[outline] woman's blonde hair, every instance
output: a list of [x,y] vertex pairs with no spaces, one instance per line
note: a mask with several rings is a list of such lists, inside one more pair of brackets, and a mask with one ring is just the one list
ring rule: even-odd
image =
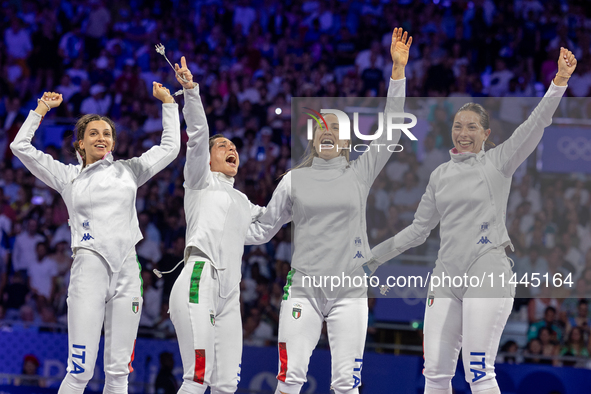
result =
[[[313,128],[313,135],[312,139],[308,141],[308,144],[305,151],[300,163],[296,166],[291,170],[300,168],[309,167],[311,166],[314,158],[319,157],[314,146],[314,142],[316,134],[320,127],[317,122]],[[341,149],[340,155],[345,157],[348,163],[350,160],[350,151],[347,149]],[[350,147],[351,145],[351,140],[348,140]]]
[[87,127],[90,122],[95,121],[105,121],[110,127],[112,131],[113,147],[114,148],[116,141],[116,128],[114,122],[110,118],[96,114],[88,114],[81,117],[77,122],[75,126],[76,141],[73,144],[76,151],[79,153],[83,160],[83,166],[87,165],[86,164],[86,155],[85,150],[80,148],[80,141],[84,139],[85,132]]

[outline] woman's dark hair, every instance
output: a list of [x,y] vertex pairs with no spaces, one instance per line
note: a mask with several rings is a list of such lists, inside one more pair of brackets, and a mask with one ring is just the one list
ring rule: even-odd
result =
[[[490,117],[487,111],[479,104],[472,102],[470,102],[463,105],[456,113],[457,114],[463,111],[470,111],[476,113],[480,119],[480,123],[484,130],[490,129]],[[496,145],[487,138],[485,144],[493,147]]]
[[110,127],[112,131],[113,147],[114,148],[116,141],[116,128],[114,122],[110,118],[96,114],[88,114],[83,116],[77,121],[75,126],[76,140],[74,143],[74,147],[76,151],[80,154],[83,159],[84,167],[86,164],[86,155],[84,150],[79,147],[79,142],[84,139],[85,132],[87,127],[90,122],[95,121],[105,121]]

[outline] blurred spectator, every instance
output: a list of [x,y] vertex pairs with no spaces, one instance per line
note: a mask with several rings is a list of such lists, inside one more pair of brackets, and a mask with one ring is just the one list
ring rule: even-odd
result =
[[524,363],[545,364],[551,364],[551,360],[540,359],[540,356],[543,356],[543,350],[542,345],[540,339],[534,338],[528,342],[527,347],[524,352]]
[[382,70],[384,66],[384,59],[381,53],[381,46],[380,42],[376,40],[371,43],[371,47],[368,49],[362,50],[357,56],[355,60],[355,64],[359,75],[363,75],[364,71],[371,68]]
[[30,354],[26,354],[23,359],[23,366],[21,374],[28,377],[20,377],[15,379],[14,384],[16,386],[27,386],[44,387],[45,383],[41,376],[38,375],[37,371],[40,365],[38,358],[34,355]]
[[548,327],[541,327],[537,337],[540,341],[542,348],[542,354],[543,356],[551,358],[550,360],[546,360],[541,363],[553,364],[554,366],[558,366],[558,362],[556,358],[560,353],[560,349],[559,342],[556,337],[557,333]]
[[[6,96],[4,100],[5,113],[0,118],[0,163],[4,161],[5,157],[9,157],[13,154],[8,149],[9,144],[16,134],[25,120],[25,116],[20,113],[21,107],[21,101],[19,97],[14,97]],[[6,189],[5,193],[9,198],[11,203],[15,201],[19,186],[13,182],[13,178],[12,169],[8,168],[4,170],[2,179],[0,179],[0,186]]]
[[112,102],[110,94],[105,94],[106,90],[102,85],[94,85],[90,90],[90,96],[82,101],[80,108],[80,112],[83,114],[92,114],[107,115]]
[[495,62],[495,71],[490,76],[490,84],[489,95],[492,97],[501,97],[505,96],[509,90],[509,84],[510,80],[514,77],[514,73],[507,69],[505,59],[497,58]]
[[500,351],[504,354],[499,362],[510,364],[518,364],[518,352],[519,348],[516,342],[512,340],[509,340],[502,345]]
[[[526,275],[531,278],[532,274],[537,273],[540,278],[548,272],[548,264],[546,260],[543,256],[545,254],[543,249],[535,245],[530,247],[527,256],[524,257],[515,261],[514,271],[517,279],[519,281]],[[534,296],[538,296],[540,292],[540,287],[525,286],[518,283],[518,287],[525,291],[524,295]],[[541,311],[535,310],[534,315],[542,317],[543,309]],[[534,305],[539,308],[543,306],[536,301],[534,301]]]
[[82,87],[83,81],[89,82],[89,74],[84,65],[84,61],[81,57],[76,59],[70,68],[66,69],[65,73],[70,77],[73,84]]
[[29,290],[23,277],[23,271],[16,271],[10,278],[4,290],[3,299],[3,304],[6,309],[6,318],[11,320],[19,318],[20,308],[24,305],[28,298]]
[[72,26],[70,31],[65,32],[61,38],[59,44],[59,53],[63,60],[63,64],[67,66],[71,64],[74,60],[79,58],[83,55],[84,49],[84,40],[81,34],[81,30],[80,25],[77,23]]
[[413,220],[416,209],[424,192],[418,185],[418,177],[416,173],[408,171],[404,175],[404,186],[394,193],[392,203],[397,206],[399,213],[399,218],[408,225]]
[[273,133],[271,127],[265,127],[261,129],[259,141],[253,145],[248,154],[248,157],[260,162],[267,160],[269,158],[274,159],[278,157],[280,153],[279,146],[272,142],[271,139]]
[[283,261],[291,264],[292,251],[291,226],[286,226],[279,230],[279,231],[275,238],[278,242],[275,252],[275,259],[279,261]]
[[568,318],[567,331],[570,331],[572,327],[577,327],[582,330],[582,333],[588,341],[590,333],[591,325],[591,318],[589,315],[589,302],[585,299],[580,299],[578,302],[576,315]]
[[158,372],[154,386],[155,394],[176,394],[179,388],[179,385],[173,373],[175,363],[174,362],[174,358],[172,353],[168,352],[162,352],[159,356],[160,368]]
[[424,157],[419,170],[418,173],[422,183],[425,187],[431,174],[437,167],[450,159],[449,153],[445,150],[436,148],[435,138],[433,134],[429,132],[424,140]]
[[41,308],[41,324],[43,324],[39,331],[42,332],[58,332],[58,327],[56,327],[57,321],[53,308],[50,306],[45,306]]
[[31,246],[45,241],[44,237],[38,233],[38,222],[34,219],[30,219],[26,221],[26,229],[16,236],[13,252],[12,259],[13,270],[16,272],[21,270],[25,275],[36,259],[36,250]]
[[573,245],[573,241],[572,236],[567,233],[563,233],[561,238],[561,242],[562,246],[566,252],[564,256],[565,267],[568,271],[573,273],[572,279],[576,281],[580,276],[585,267],[585,263],[583,254],[581,252],[577,247]]
[[562,331],[559,327],[556,321],[556,310],[553,306],[548,306],[545,311],[543,320],[531,324],[528,333],[528,339],[532,339],[540,336],[543,329],[549,330],[552,334],[556,336],[556,340],[560,342],[562,338]]
[[85,31],[86,35],[85,41],[85,45],[89,55],[92,58],[96,57],[99,53],[102,39],[105,37],[111,23],[111,18],[110,11],[106,8],[101,0],[90,0],[89,3],[91,9],[86,22],[86,27]]
[[[582,329],[578,327],[573,327],[568,336],[566,343],[562,348],[560,352],[560,356],[566,356],[583,357],[588,358],[589,354],[586,341],[585,341]],[[576,362],[570,361],[564,361],[563,364],[565,366],[574,366]]]
[[243,35],[246,36],[248,35],[251,25],[255,21],[257,17],[254,8],[252,8],[247,0],[239,0],[237,5],[234,10],[234,15],[233,22],[235,29],[240,29]]
[[160,310],[160,317],[153,327],[155,328],[154,335],[157,338],[175,338],[175,333],[174,326],[170,318],[168,313],[169,305],[168,303],[162,302]]
[[55,278],[58,274],[58,267],[56,262],[52,257],[48,255],[48,245],[44,242],[40,242],[36,244],[36,257],[28,269],[29,286],[33,294],[37,298],[37,302],[41,305],[46,305],[50,302]]
[[[184,259],[185,240],[183,235],[177,237],[174,241],[172,247],[162,258],[158,263],[158,268],[161,272],[170,271],[180,262]],[[163,281],[162,290],[163,301],[167,302],[176,278],[180,275],[181,269],[179,268],[163,276],[162,281]]]
[[154,287],[154,275],[151,271],[144,269],[141,273],[143,292],[143,303],[140,321],[140,326],[147,327],[152,327],[159,321],[161,313],[162,293],[162,288]]
[[30,332],[34,333],[38,332],[38,326],[40,322],[40,318],[36,315],[35,310],[32,306],[25,304],[19,308],[18,322],[12,325],[13,330],[17,332]]
[[73,84],[69,75],[68,74],[64,74],[61,79],[60,84],[55,89],[56,91],[61,93],[65,102],[69,102],[70,98],[76,93],[80,90],[80,87]]
[[26,68],[26,60],[33,48],[29,31],[23,27],[22,22],[18,17],[12,17],[9,27],[4,32],[4,43],[6,47],[6,53],[13,58],[16,59],[21,67]]
[[407,153],[406,149],[394,155],[393,155],[395,160],[390,160],[387,164],[385,168],[386,173],[389,180],[397,184],[401,184],[404,176],[408,171],[410,167],[409,166],[407,156],[413,153]]
[[525,201],[531,202],[531,212],[535,213],[540,211],[542,206],[541,203],[541,197],[539,191],[529,185],[529,177],[524,177],[521,183],[518,187],[518,193],[511,193],[508,204],[507,211],[508,214],[513,214],[520,205]]
[[149,222],[149,215],[145,212],[141,212],[138,216],[139,223],[142,234],[144,238],[136,245],[136,251],[139,256],[148,261],[148,266],[144,267],[151,270],[157,263],[161,259],[162,255],[160,249],[159,242],[155,241],[148,236],[149,232],[150,223]]
[[[581,60],[578,65],[577,73],[573,74],[569,82],[569,91],[572,96],[577,97],[588,97],[591,93],[591,65],[589,61],[591,59],[588,57]],[[579,113],[583,116],[588,116],[588,113]]]
[[[21,188],[21,186],[15,183],[14,176],[14,170],[11,168],[5,168],[3,172],[2,181],[0,184],[2,187],[4,196],[7,200],[9,204],[15,203],[18,197],[18,193]],[[6,108],[11,108],[10,105]]]
[[256,308],[252,308],[245,321],[243,329],[243,344],[249,346],[269,346],[274,338],[272,327],[266,322],[261,319],[261,312]]

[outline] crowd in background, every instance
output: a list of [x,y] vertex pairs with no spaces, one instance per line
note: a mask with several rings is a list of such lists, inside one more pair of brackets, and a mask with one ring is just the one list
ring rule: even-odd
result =
[[[385,96],[391,68],[389,49],[393,27],[401,26],[414,37],[406,73],[408,97],[514,97],[542,95],[557,71],[556,59],[561,46],[571,49],[578,59],[578,69],[569,83],[568,97],[587,97],[591,88],[591,9],[582,1],[534,0],[418,1],[342,0],[322,1],[133,0],[126,2],[91,0],[4,1],[0,16],[0,98],[0,328],[24,331],[42,322],[47,328],[65,322],[67,290],[71,257],[67,210],[60,196],[35,178],[12,156],[8,145],[44,90],[63,93],[64,103],[45,118],[59,143],[33,142],[63,163],[77,163],[72,146],[72,119],[89,112],[110,116],[118,126],[115,159],[137,156],[159,142],[161,131],[160,107],[151,95],[152,80],[162,82],[172,90],[180,89],[167,62],[153,50],[155,44],[162,43],[171,62],[185,56],[202,95],[211,134],[221,133],[235,142],[240,154],[240,168],[235,185],[256,204],[266,205],[281,175],[292,167],[292,145],[290,111],[291,97],[334,97]],[[536,362],[535,354],[589,356],[589,305],[578,301],[591,291],[591,202],[588,176],[551,175],[538,172],[530,160],[514,180],[507,213],[507,226],[516,251],[512,255],[516,272],[571,272],[576,285],[569,299],[548,298],[522,287],[518,296],[543,298],[515,302],[515,315],[531,324],[525,361]],[[168,270],[183,258],[185,230],[182,171],[185,160],[183,148],[177,160],[137,191],[137,208],[143,239],[137,246],[144,286],[144,305],[140,326],[158,337],[174,337],[174,330],[167,313],[169,292],[180,270],[157,281],[151,269]],[[373,245],[395,234],[411,222],[432,170],[449,159],[448,149],[452,148],[449,114],[436,112],[420,148],[409,144],[391,160],[374,184],[368,203],[368,238]],[[244,248],[242,292],[244,344],[258,346],[275,345],[280,304],[291,257],[291,232],[287,226],[267,245]],[[434,230],[427,244],[409,253],[431,256],[437,252],[438,234]],[[567,109],[565,116],[589,116],[590,106]],[[492,131],[495,142],[502,142],[513,130]],[[512,353],[518,344],[507,343],[505,348]]]

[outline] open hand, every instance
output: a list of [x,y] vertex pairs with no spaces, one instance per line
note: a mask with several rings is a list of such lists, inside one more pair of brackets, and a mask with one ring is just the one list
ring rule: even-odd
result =
[[403,28],[395,28],[392,35],[392,42],[390,50],[394,66],[399,66],[403,67],[407,64],[409,57],[409,50],[411,46],[412,42],[412,36],[408,38],[408,32],[403,32]]

